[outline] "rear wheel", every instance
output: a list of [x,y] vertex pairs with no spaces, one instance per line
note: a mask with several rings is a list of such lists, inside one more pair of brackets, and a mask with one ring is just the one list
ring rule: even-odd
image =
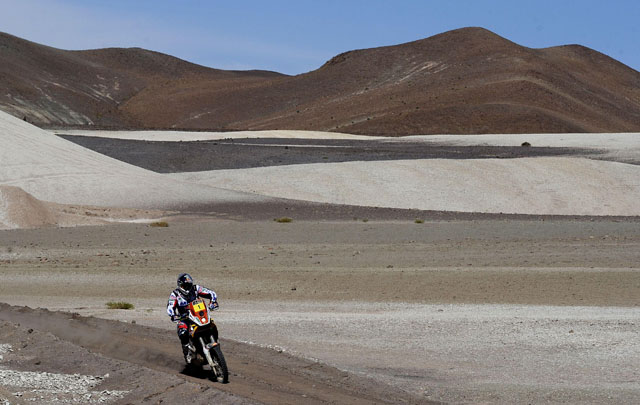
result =
[[214,365],[212,369],[212,376],[216,381],[224,383],[228,383],[229,381],[228,368],[226,362],[219,345],[215,345],[210,352]]

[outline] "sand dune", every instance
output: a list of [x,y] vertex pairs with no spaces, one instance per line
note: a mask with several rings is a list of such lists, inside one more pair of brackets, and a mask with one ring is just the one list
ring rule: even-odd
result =
[[244,195],[240,193],[177,181],[105,156],[74,144],[0,111],[0,184],[19,187],[36,198],[45,201],[67,204],[78,204],[111,207],[166,209],[179,208],[189,204],[222,201],[236,201],[257,200],[255,196]]
[[449,211],[565,215],[640,215],[640,166],[578,158],[521,158],[508,159],[447,160],[443,159],[313,164],[175,174],[167,176],[203,184],[276,197],[342,204]]
[[27,228],[57,224],[56,215],[48,204],[38,200],[29,194],[17,187],[5,186],[0,185],[0,229]]
[[[640,215],[640,166],[579,158],[560,158],[476,159],[467,160],[445,159],[382,161],[308,164],[248,169],[238,169],[162,175],[110,158],[65,140],[0,111],[0,135],[3,147],[0,151],[0,185],[18,186],[36,199],[55,203],[143,209],[178,209],[199,204],[241,201],[265,201],[272,197],[340,204],[445,211],[555,215]],[[625,146],[637,146],[636,137],[620,133],[610,144],[605,136],[587,138],[587,144],[594,146],[611,144],[610,149],[625,150]],[[323,137],[323,133],[275,132],[268,136]],[[242,136],[262,136],[264,133],[243,133]],[[565,142],[576,145],[577,135]],[[177,132],[178,137],[188,138],[191,134]],[[43,215],[37,222],[48,223],[49,219]],[[451,138],[435,138],[441,141],[455,141]],[[487,138],[486,142],[503,142],[499,140]],[[133,137],[146,136],[134,132]],[[532,137],[542,143],[545,139]],[[209,132],[206,136],[220,136]]]
[[39,200],[20,188],[12,186],[0,185],[0,229],[15,229],[38,228],[53,226],[60,227],[71,227],[81,225],[102,225],[117,222],[146,223],[159,220],[172,213],[171,212],[156,210],[142,210],[126,208],[112,208],[89,206],[73,204],[74,205],[52,203]]

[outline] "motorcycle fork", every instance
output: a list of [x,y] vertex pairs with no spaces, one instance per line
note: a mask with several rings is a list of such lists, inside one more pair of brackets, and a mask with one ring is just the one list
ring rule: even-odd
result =
[[199,340],[201,344],[206,358],[209,364],[212,368],[214,363],[210,353],[210,350],[218,344],[214,341],[213,337],[211,337],[211,343],[207,344],[204,343],[204,339],[200,335]]

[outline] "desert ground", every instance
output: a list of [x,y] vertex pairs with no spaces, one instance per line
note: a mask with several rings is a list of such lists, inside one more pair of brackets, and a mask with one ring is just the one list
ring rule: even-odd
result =
[[[286,353],[309,361],[286,370],[295,374],[302,368],[328,364],[365,380],[351,383],[362,389],[370,378],[379,382],[387,396],[368,400],[419,403],[427,399],[455,403],[473,402],[632,403],[639,393],[638,352],[640,228],[639,222],[536,220],[427,221],[419,225],[411,221],[296,221],[292,222],[191,220],[156,229],[137,224],[52,229],[4,231],[0,237],[5,250],[2,254],[3,283],[0,292],[5,302],[135,323],[127,336],[105,337],[99,345],[127,345],[131,339],[137,345],[148,336],[140,324],[160,329],[150,354],[133,362],[164,372],[164,378],[180,379],[180,353],[172,326],[163,311],[177,272],[189,271],[200,282],[217,290],[222,305],[217,317],[223,337],[235,341],[226,352],[234,375],[225,392],[238,394],[260,402],[282,403],[288,378],[275,378],[272,395],[261,391],[246,392],[245,386],[254,383],[252,350],[264,349],[261,367],[288,368]],[[2,308],[0,319],[45,332],[57,334],[39,319],[22,319]],[[59,338],[123,362],[128,357],[76,339],[73,332]],[[114,383],[105,386],[128,391],[125,403],[159,387],[149,384],[139,389]],[[336,397],[315,391],[309,386],[290,391],[321,402]],[[21,367],[33,371],[55,371],[55,364],[46,369],[30,354]],[[106,310],[106,301],[134,302],[136,311]],[[307,382],[333,394],[333,386],[310,376]],[[16,352],[25,351],[21,346],[31,334],[14,333]],[[239,359],[237,342],[248,343],[251,349]],[[90,375],[114,374],[107,367],[98,373],[86,371]],[[111,332],[112,323],[100,327]],[[405,396],[388,398],[399,391]],[[193,383],[211,388],[201,380]],[[63,370],[74,371],[69,364]]]
[[[116,136],[61,132],[59,136],[0,113],[0,135],[6,148],[0,149],[0,266],[0,323],[0,397],[10,403],[158,403],[179,399],[199,403],[632,403],[640,396],[638,325],[640,321],[640,245],[638,135],[615,134],[551,140],[531,134],[513,144],[498,136],[460,140],[422,137],[381,141],[338,134],[256,133],[247,138],[208,133],[185,134],[153,143],[149,132]],[[186,271],[219,294],[221,309],[215,314],[232,374],[230,385],[215,384],[200,375],[185,374],[174,326],[163,311],[177,274]],[[135,310],[110,310],[104,305],[111,300],[133,302]],[[175,148],[184,151],[160,170],[163,155]],[[165,220],[169,227],[152,227],[149,222]],[[287,216],[292,222],[273,221]]]

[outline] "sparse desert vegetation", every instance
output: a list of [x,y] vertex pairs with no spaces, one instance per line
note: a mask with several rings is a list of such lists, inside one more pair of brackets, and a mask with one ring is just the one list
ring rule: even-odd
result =
[[134,305],[128,302],[122,301],[111,301],[106,303],[106,307],[109,309],[122,309],[127,310],[134,309]]

